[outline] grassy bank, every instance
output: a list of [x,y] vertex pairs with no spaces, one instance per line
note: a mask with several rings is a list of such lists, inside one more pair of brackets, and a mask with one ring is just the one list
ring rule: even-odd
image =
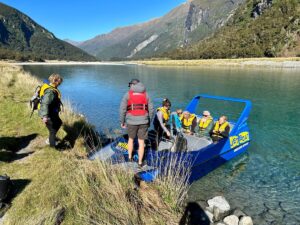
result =
[[215,66],[235,66],[239,67],[243,66],[250,67],[255,67],[259,66],[266,67],[289,68],[300,68],[300,57],[292,57],[288,58],[250,58],[228,59],[211,59],[203,60],[205,59],[197,60],[181,60],[159,59],[147,60],[133,61],[138,64],[158,66]]
[[0,174],[8,174],[14,182],[14,188],[10,200],[11,206],[4,216],[3,224],[147,224],[178,224],[181,213],[180,205],[186,192],[186,186],[176,185],[176,181],[172,180],[173,184],[167,181],[160,181],[150,184],[141,184],[141,188],[136,189],[133,180],[133,174],[100,162],[86,160],[86,148],[84,136],[86,136],[91,127],[84,119],[73,112],[68,106],[62,114],[63,126],[58,135],[64,147],[64,151],[56,151],[46,146],[47,130],[35,113],[33,118],[29,118],[30,113],[28,105],[28,101],[32,95],[35,87],[41,82],[24,72],[20,67],[0,63],[0,82],[1,86],[0,93]]

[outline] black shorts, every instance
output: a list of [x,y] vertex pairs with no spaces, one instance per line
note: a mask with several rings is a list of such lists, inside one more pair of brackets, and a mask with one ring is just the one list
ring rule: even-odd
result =
[[128,123],[127,128],[128,136],[133,139],[134,139],[137,135],[138,139],[143,140],[147,139],[148,134],[148,130],[149,126],[148,124],[136,125],[129,125]]

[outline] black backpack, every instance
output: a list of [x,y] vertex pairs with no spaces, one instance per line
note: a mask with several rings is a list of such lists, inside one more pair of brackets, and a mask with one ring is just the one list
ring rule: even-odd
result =
[[35,92],[31,99],[30,100],[30,106],[31,110],[30,119],[32,116],[34,111],[38,109],[38,105],[39,105],[41,101],[40,94],[41,86],[37,86],[35,90]]
[[12,183],[9,176],[5,175],[0,175],[0,202],[1,202],[6,199],[12,187]]

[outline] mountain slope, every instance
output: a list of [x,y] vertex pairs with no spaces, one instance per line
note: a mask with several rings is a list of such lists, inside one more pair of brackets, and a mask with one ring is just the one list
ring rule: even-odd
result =
[[65,42],[58,39],[51,33],[39,25],[26,15],[17,10],[2,3],[0,3],[0,58],[11,58],[19,60],[34,59],[49,59],[72,60],[82,60],[86,61],[91,60],[95,60],[95,58],[68,43]]
[[259,57],[296,56],[300,56],[300,0],[247,0],[245,4],[240,7],[226,25],[216,32],[213,37],[209,38],[187,48],[180,48],[162,56],[174,59],[185,59],[208,58],[227,58],[250,57]]
[[81,43],[78,47],[104,60],[117,59],[129,59],[149,57],[162,54],[163,52],[172,50],[198,41],[212,34],[215,30],[224,25],[231,13],[237,8],[239,4],[246,0],[231,0],[227,1],[221,0],[190,0],[174,9],[166,15],[160,18],[152,20],[148,22],[131,26],[116,29],[107,34],[97,36],[90,40]]

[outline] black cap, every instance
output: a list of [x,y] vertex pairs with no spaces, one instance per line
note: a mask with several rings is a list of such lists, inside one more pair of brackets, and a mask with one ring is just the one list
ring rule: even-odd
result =
[[133,79],[129,82],[128,86],[129,88],[131,84],[136,84],[140,82],[138,79]]
[[168,98],[164,98],[166,99],[163,99],[162,105],[165,106],[170,106],[171,108],[171,103],[169,99]]

